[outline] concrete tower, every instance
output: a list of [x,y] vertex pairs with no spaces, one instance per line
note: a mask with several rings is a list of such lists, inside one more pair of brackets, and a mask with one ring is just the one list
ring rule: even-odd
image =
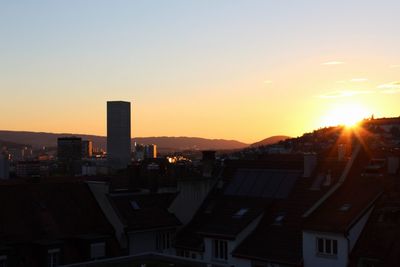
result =
[[130,102],[118,101],[108,101],[107,104],[107,159],[109,167],[113,169],[124,169],[130,164],[131,160],[131,107]]

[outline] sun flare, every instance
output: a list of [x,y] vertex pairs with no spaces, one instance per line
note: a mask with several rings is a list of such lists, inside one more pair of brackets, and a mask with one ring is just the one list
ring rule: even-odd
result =
[[339,105],[334,108],[327,113],[322,119],[322,126],[332,126],[343,125],[348,127],[352,127],[354,126],[363,119],[368,117],[371,113],[366,109],[360,105],[356,104],[345,104]]

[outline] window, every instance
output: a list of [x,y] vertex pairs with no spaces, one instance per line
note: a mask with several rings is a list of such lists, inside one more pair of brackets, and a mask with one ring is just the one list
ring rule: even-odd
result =
[[338,250],[337,244],[337,240],[324,238],[317,238],[317,254],[321,255],[332,256],[337,256],[337,248]]
[[0,267],[7,267],[7,256],[5,255],[1,255],[0,258]]
[[227,241],[221,240],[213,240],[213,258],[217,260],[221,260],[225,261],[229,258],[227,256],[228,254],[228,245]]
[[347,211],[351,208],[351,204],[347,203],[343,204],[339,209],[339,211],[343,211],[343,212]]
[[138,203],[137,202],[133,200],[134,201],[130,201],[130,204],[133,210],[140,210],[141,209]]
[[[57,267],[59,265],[60,249],[49,249],[47,255],[47,266],[50,267]],[[0,266],[4,267],[1,265],[0,265]]]
[[178,249],[176,251],[176,255],[182,257],[184,257],[184,250]]
[[104,258],[106,255],[105,251],[106,245],[105,247],[105,242],[95,242],[97,243],[92,243],[90,246],[90,258],[93,259],[97,259]]
[[278,213],[277,213],[273,223],[273,225],[282,225],[283,222],[285,218],[286,213],[282,212]]
[[156,236],[156,249],[159,250],[164,250],[169,249],[173,247],[174,235],[174,233],[172,232],[158,232]]
[[248,211],[248,209],[246,208],[242,208],[236,212],[232,217],[235,218],[242,218]]

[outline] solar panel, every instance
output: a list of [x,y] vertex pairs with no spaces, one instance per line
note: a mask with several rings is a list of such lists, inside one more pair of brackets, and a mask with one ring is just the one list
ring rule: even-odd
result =
[[234,175],[233,179],[225,190],[225,194],[228,195],[236,195],[238,192],[242,183],[244,182],[246,177],[246,173],[245,170],[243,170],[239,169]]
[[268,185],[269,183],[269,179],[264,179],[266,178],[262,175],[262,171],[259,171],[255,182],[251,192],[250,195],[256,197],[261,197],[264,190]]
[[235,174],[232,180],[226,188],[224,193],[227,195],[232,195],[253,197],[276,198],[286,198],[290,192],[301,172],[300,171],[276,170],[254,169],[238,169]]
[[282,182],[278,190],[275,195],[275,198],[286,198],[289,194],[298,178],[301,174],[301,172],[288,172],[285,178]]
[[265,175],[265,179],[270,179],[268,187],[265,188],[262,194],[263,197],[272,198],[274,197],[276,191],[280,184],[282,179],[282,175],[278,172],[274,171],[270,172],[266,172]]
[[247,173],[247,175],[244,182],[242,184],[240,190],[238,194],[244,196],[251,196],[251,192],[257,179],[257,171],[251,170]]

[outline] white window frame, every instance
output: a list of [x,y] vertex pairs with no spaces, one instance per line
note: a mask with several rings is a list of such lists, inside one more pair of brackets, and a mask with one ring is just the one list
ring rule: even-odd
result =
[[103,240],[102,242],[94,242],[90,244],[90,257],[93,261],[94,260],[105,258],[106,254],[106,244]]
[[213,239],[212,242],[212,255],[213,259],[218,261],[222,261],[226,262],[228,259],[228,242],[227,240]]
[[50,267],[56,267],[60,265],[60,249],[56,248],[54,249],[49,249],[47,252],[47,266]]
[[161,251],[173,248],[174,244],[173,245],[174,239],[174,232],[172,231],[160,231],[156,233],[156,249],[160,251]]
[[[323,237],[316,237],[316,254],[320,256],[337,257],[338,253],[338,240],[334,239],[327,238]],[[319,242],[321,242],[322,246],[321,248]]]

